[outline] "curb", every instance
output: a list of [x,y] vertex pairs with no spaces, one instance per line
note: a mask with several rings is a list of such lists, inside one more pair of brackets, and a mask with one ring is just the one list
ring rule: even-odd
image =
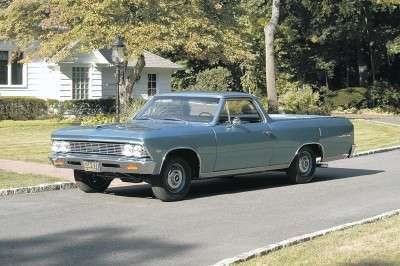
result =
[[24,187],[7,189],[1,189],[0,192],[0,196],[7,196],[19,194],[33,193],[49,191],[60,190],[72,189],[76,188],[76,184],[72,182],[55,182],[57,183],[43,184],[35,186]]
[[392,151],[400,149],[400,145],[396,145],[398,146],[393,146],[385,148],[381,148],[370,150],[365,151],[353,154],[350,158],[359,157],[374,154],[386,152]]
[[252,250],[253,251],[246,252],[234,257],[225,259],[220,261],[212,266],[223,266],[232,265],[240,262],[244,262],[256,257],[265,255],[278,250],[295,245],[301,243],[306,242],[333,232],[340,231],[354,227],[354,226],[372,223],[377,221],[395,216],[400,214],[400,209],[390,211],[382,214],[371,217],[354,222],[348,223],[312,233],[294,237],[280,242],[275,244],[268,245],[268,246]]

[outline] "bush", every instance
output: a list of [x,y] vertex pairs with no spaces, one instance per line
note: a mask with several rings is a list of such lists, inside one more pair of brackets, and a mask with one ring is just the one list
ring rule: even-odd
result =
[[387,111],[395,111],[399,109],[400,107],[400,91],[392,86],[387,82],[375,82],[370,88],[371,102],[373,107],[380,107]]
[[212,91],[232,91],[233,80],[231,72],[228,69],[221,67],[211,69],[207,69],[199,73],[196,78],[196,83],[188,88],[189,90]]
[[94,116],[98,114],[110,114],[115,112],[115,99],[88,99],[86,100],[76,100],[66,101],[62,103],[63,107],[67,114],[73,115],[77,117]]
[[116,118],[115,115],[111,115],[99,114],[95,116],[86,117],[81,120],[81,124],[82,126],[97,125],[103,124],[114,123],[116,122]]
[[303,114],[327,114],[331,111],[324,106],[319,106],[319,100],[320,96],[318,92],[314,92],[310,85],[302,85],[304,87],[293,90],[289,90],[282,94],[279,98],[280,107],[282,108],[284,112],[290,113]]
[[30,97],[0,97],[0,120],[30,120],[34,119],[43,118],[47,116],[47,106],[46,101],[38,98]]
[[367,89],[362,87],[350,87],[352,88],[347,88],[335,91],[329,92],[326,98],[328,104],[330,104],[333,108],[337,109],[339,107],[346,109],[352,108],[356,108],[358,109],[366,106],[367,104]]

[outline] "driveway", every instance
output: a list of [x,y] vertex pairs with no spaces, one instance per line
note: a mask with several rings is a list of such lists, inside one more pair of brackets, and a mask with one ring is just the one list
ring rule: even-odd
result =
[[106,194],[84,194],[78,190],[47,192],[28,195],[19,195],[0,199],[0,265],[72,265],[76,264],[93,265],[208,265],[228,257],[298,235],[361,219],[400,207],[400,150],[385,153],[339,161],[330,164],[330,168],[318,170],[315,182],[303,185],[289,185],[281,173],[273,173],[230,179],[218,179],[199,182],[193,186],[188,200],[172,203],[164,203],[152,198],[148,185],[139,185],[112,189]]

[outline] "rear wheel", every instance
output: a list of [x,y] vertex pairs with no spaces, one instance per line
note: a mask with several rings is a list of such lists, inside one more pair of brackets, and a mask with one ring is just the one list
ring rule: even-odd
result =
[[303,147],[298,153],[287,171],[288,176],[292,182],[297,184],[308,183],[313,179],[316,168],[316,157],[315,153],[312,149],[308,147]]
[[76,170],[74,170],[74,176],[76,184],[77,185],[79,189],[87,193],[97,193],[104,192],[109,186],[112,180],[108,178],[99,175],[95,173],[88,172]]
[[152,177],[151,184],[153,193],[155,197],[163,201],[176,201],[181,200],[188,194],[190,187],[192,176],[192,171],[191,167],[187,161],[179,157],[173,157],[166,160],[160,175]]

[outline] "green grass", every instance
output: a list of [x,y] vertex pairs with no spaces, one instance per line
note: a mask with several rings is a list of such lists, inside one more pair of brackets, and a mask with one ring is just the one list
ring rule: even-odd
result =
[[[59,122],[51,120],[36,120],[32,121],[0,121],[0,158],[4,159],[28,161],[43,163],[47,163],[50,150],[50,133],[56,129],[72,125],[71,123]],[[400,145],[400,126],[395,126],[387,125],[361,120],[352,120],[355,128],[355,140],[357,147],[357,152],[395,145]]]
[[72,124],[48,120],[34,120],[32,121],[0,121],[0,158],[2,159],[19,160],[43,163],[48,163],[48,156],[50,152],[50,135],[53,130],[70,125]]
[[352,120],[355,130],[355,142],[357,146],[356,151],[357,152],[373,149],[387,147],[396,145],[400,145],[400,126],[395,126],[379,123],[372,122],[363,120]]
[[300,244],[279,250],[270,254],[253,259],[237,265],[244,266],[277,265],[289,265],[293,266],[308,265],[358,265],[400,265],[400,216],[396,216],[389,219],[382,220],[374,223],[358,226],[342,231],[337,232]]
[[31,186],[47,183],[52,183],[64,180],[62,180],[58,178],[41,175],[33,174],[22,174],[0,170],[0,189],[16,188],[20,187]]

